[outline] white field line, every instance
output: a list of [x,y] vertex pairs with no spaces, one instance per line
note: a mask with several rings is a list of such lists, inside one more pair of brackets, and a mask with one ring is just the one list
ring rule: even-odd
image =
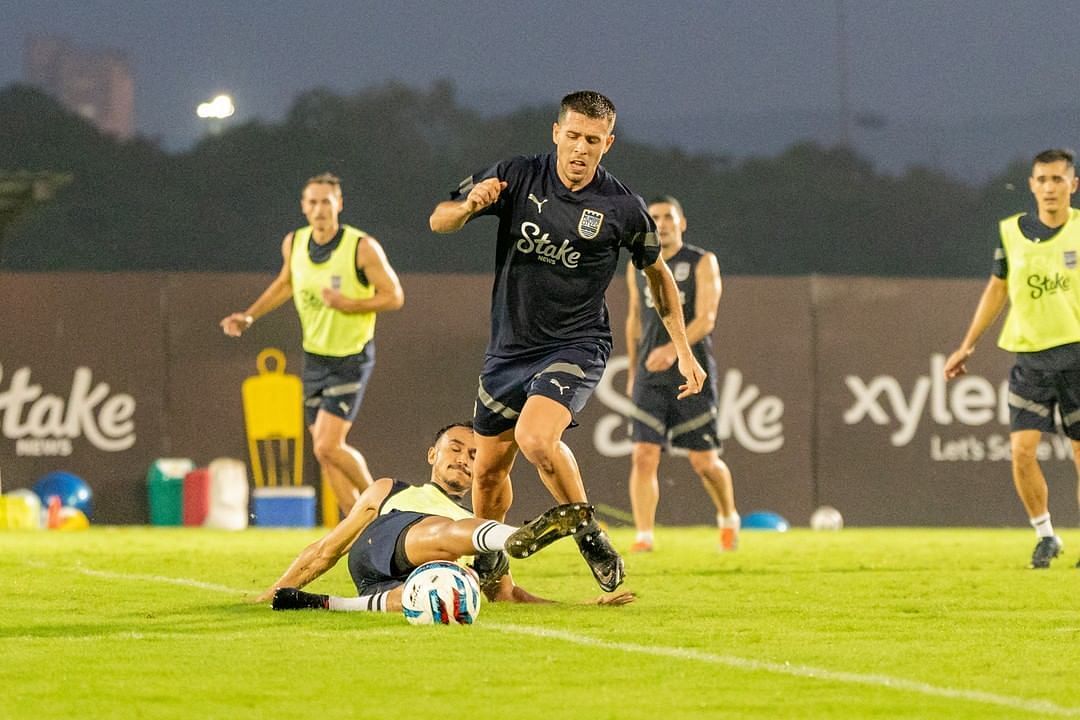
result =
[[873,686],[914,693],[1006,707],[1033,713],[1069,717],[1080,716],[1080,708],[1062,706],[1047,700],[1021,698],[980,691],[951,688],[879,674],[866,674],[755,660],[676,647],[651,646],[602,640],[546,628],[497,624],[484,624],[478,626],[503,632],[559,640],[576,644],[610,650],[721,665],[748,671],[756,671],[837,682]]
[[[186,578],[178,578],[166,576],[120,573],[92,569],[77,565],[66,569],[88,576],[130,581],[148,582],[198,588],[216,592],[246,594],[253,591],[234,588],[216,584],[204,582]],[[37,561],[25,561],[29,566],[47,569],[59,569]]]
[[[899,691],[1010,708],[1030,713],[1067,717],[1080,717],[1080,708],[1063,706],[1047,700],[1016,697],[980,691],[947,687],[879,674],[867,674],[756,660],[677,647],[653,646],[608,641],[552,629],[494,623],[480,623],[478,627],[499,632],[561,641],[608,650],[725,666],[752,672],[761,672],[835,682],[878,687]],[[88,576],[121,580],[170,584],[232,594],[251,594],[251,590],[230,587],[187,578],[121,573],[76,566],[67,569]],[[30,566],[53,569],[44,563],[27,561]],[[131,639],[140,639],[143,635],[132,632]],[[159,637],[152,633],[146,633],[146,637]]]

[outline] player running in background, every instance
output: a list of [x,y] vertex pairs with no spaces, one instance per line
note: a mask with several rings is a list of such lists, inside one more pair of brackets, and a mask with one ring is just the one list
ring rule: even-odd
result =
[[1009,311],[998,341],[1001,347],[1017,354],[1009,379],[1011,461],[1013,481],[1038,538],[1029,567],[1046,569],[1062,550],[1062,542],[1054,533],[1048,506],[1048,486],[1036,456],[1042,432],[1055,432],[1055,406],[1059,411],[1065,434],[1070,438],[1077,467],[1080,474],[1080,272],[1076,269],[1080,250],[1080,212],[1069,204],[1078,184],[1072,151],[1052,148],[1038,154],[1033,160],[1029,186],[1035,200],[1036,212],[1010,216],[1000,222],[1000,244],[995,253],[993,270],[960,347],[949,356],[943,369],[947,380],[966,373],[966,363],[979,339],[1009,301]]
[[700,478],[716,508],[720,550],[736,550],[741,519],[736,511],[731,473],[719,455],[721,444],[717,434],[716,364],[712,354],[711,338],[723,286],[715,254],[684,242],[686,221],[681,204],[669,195],[651,201],[648,210],[657,227],[662,257],[670,268],[679,291],[681,308],[686,324],[686,338],[698,363],[706,369],[709,378],[700,394],[676,400],[676,389],[682,380],[676,368],[676,346],[652,309],[653,297],[643,273],[628,264],[627,273],[629,296],[626,336],[629,359],[627,390],[635,408],[632,420],[632,463],[630,477],[630,496],[637,533],[631,552],[644,552],[653,550],[655,517],[659,496],[658,471],[662,449],[666,446],[687,450],[691,467]]
[[[458,504],[472,486],[472,466],[476,451],[475,439],[470,423],[457,423],[439,430],[427,455],[431,470],[429,482],[417,487],[383,477],[366,490],[348,516],[324,537],[306,548],[271,587],[255,599],[258,603],[272,599],[274,609],[324,609],[346,611],[401,611],[402,585],[412,570],[428,561],[455,560],[479,552],[498,552],[504,561],[479,580],[487,596],[494,601],[525,602],[552,602],[534,596],[512,582],[503,550],[517,557],[527,557],[589,521],[593,509],[584,503],[555,507],[520,529],[476,517]],[[347,598],[304,592],[299,590],[334,566],[346,554],[358,597]],[[635,599],[629,592],[596,599],[595,604],[622,605]]]
[[[575,457],[561,439],[565,429],[572,426],[601,377],[611,349],[611,334],[604,294],[616,270],[620,249],[628,249],[634,266],[645,271],[659,313],[677,348],[679,371],[685,379],[680,397],[699,392],[706,377],[687,344],[676,284],[660,255],[654,226],[643,201],[599,164],[614,141],[615,108],[610,100],[597,92],[583,91],[564,96],[552,133],[555,153],[508,159],[464,179],[450,199],[437,205],[428,221],[433,232],[454,233],[474,217],[488,215],[499,218],[491,313],[492,329],[479,384],[475,415],[478,449],[474,477],[473,506],[479,517],[503,520],[513,498],[509,473],[519,449],[536,468],[545,486],[558,503],[588,502]],[[623,561],[595,521],[574,536],[600,587],[610,592],[623,581]]]
[[344,203],[338,178],[328,173],[310,178],[302,189],[301,209],[309,224],[286,235],[281,246],[283,261],[279,274],[247,310],[229,315],[219,323],[228,336],[238,337],[258,319],[292,298],[302,324],[304,354],[303,381],[306,422],[311,433],[314,454],[337,499],[342,512],[347,514],[362,491],[372,484],[372,478],[363,455],[345,442],[358,412],[375,362],[374,333],[377,313],[401,308],[404,301],[402,287],[380,244],[371,236],[338,220]]

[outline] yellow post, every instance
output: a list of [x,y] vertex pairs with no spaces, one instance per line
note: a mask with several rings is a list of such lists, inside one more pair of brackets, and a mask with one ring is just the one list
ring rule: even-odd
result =
[[[259,353],[256,363],[259,374],[248,378],[242,383],[242,396],[247,437],[255,486],[301,485],[305,428],[304,424],[302,383],[299,376],[285,374],[286,360],[284,353],[276,348],[267,348]],[[266,362],[271,359],[275,361],[273,370],[269,368]],[[265,447],[267,461],[264,467],[262,454]]]

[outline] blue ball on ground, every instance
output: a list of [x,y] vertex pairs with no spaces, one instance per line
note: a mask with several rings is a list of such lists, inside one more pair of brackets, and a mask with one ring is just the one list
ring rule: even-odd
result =
[[32,489],[41,500],[43,506],[47,506],[50,496],[59,496],[62,506],[77,509],[89,518],[92,513],[92,492],[88,484],[81,478],[73,473],[62,471],[54,471],[42,476],[34,485]]
[[783,532],[787,531],[790,526],[787,520],[775,512],[767,511],[755,512],[743,517],[741,521],[741,529],[768,530]]

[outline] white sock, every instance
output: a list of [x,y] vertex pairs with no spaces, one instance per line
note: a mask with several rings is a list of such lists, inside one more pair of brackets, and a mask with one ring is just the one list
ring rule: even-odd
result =
[[1036,517],[1030,518],[1030,522],[1039,538],[1054,536],[1050,515],[1048,512]]
[[508,538],[517,528],[494,521],[487,521],[475,529],[472,535],[473,547],[479,552],[491,552],[505,549],[505,543]]
[[719,513],[716,516],[718,528],[730,528],[739,529],[741,525],[741,517],[737,512],[733,512],[732,514],[725,516]]
[[635,538],[636,542],[645,542],[653,545],[654,539],[654,535],[653,531],[638,531]]
[[356,597],[339,597],[331,595],[328,599],[328,609],[332,611],[347,612],[365,611],[386,612],[387,597],[390,591],[377,593]]

